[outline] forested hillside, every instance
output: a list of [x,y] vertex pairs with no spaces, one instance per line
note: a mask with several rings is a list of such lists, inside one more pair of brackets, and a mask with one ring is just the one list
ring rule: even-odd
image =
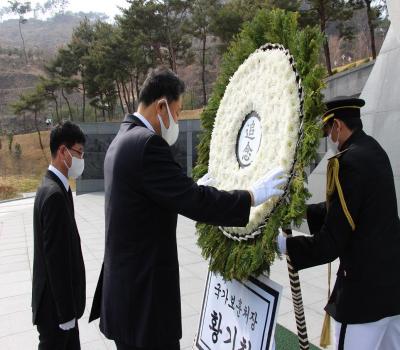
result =
[[[66,118],[78,121],[92,121],[119,120],[124,113],[132,112],[136,107],[140,87],[149,69],[162,65],[171,68],[183,78],[188,88],[184,98],[184,107],[188,109],[200,108],[206,104],[217,76],[221,59],[232,39],[247,22],[252,20],[258,11],[269,11],[277,7],[297,12],[302,26],[317,26],[327,37],[320,60],[327,67],[327,75],[334,74],[339,66],[351,66],[357,61],[366,61],[376,56],[384,39],[388,27],[384,0],[355,0],[350,2],[330,0],[178,0],[154,1],[131,0],[129,7],[113,22],[106,21],[106,15],[93,13],[60,13],[46,20],[42,20],[20,15],[20,19],[0,21],[0,134],[33,132],[35,127],[43,128],[47,119],[55,121]],[[26,10],[24,3],[14,0],[15,10]],[[35,99],[40,102],[35,114],[29,104]]]

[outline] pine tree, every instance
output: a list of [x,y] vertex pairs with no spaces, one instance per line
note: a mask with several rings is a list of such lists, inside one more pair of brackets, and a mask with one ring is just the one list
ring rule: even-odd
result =
[[367,0],[352,0],[351,3],[355,9],[365,8],[366,9],[368,24],[372,58],[376,60],[377,53],[375,39],[375,30],[380,22],[380,18],[386,9],[386,0],[381,1]]
[[283,9],[287,11],[298,11],[301,0],[247,0],[249,1],[241,0],[232,0],[224,3],[214,17],[213,24],[213,33],[221,39],[221,41],[227,46],[234,36],[240,32],[244,23],[253,19],[258,11],[261,9],[269,10],[277,8]]
[[168,49],[168,60],[170,68],[175,72],[177,72],[177,60],[185,58],[191,45],[190,38],[188,34],[189,28],[189,16],[192,4],[192,0],[155,0],[156,5],[156,10],[160,15],[161,28],[158,33],[160,39],[160,43]]
[[73,33],[72,38],[65,51],[60,52],[65,55],[64,59],[70,58],[72,63],[75,65],[70,67],[71,72],[75,72],[75,74],[79,74],[80,78],[80,83],[82,94],[82,121],[85,121],[86,107],[86,60],[89,54],[90,47],[92,46],[94,39],[94,31],[93,26],[89,19],[85,18],[78,27],[74,29]]
[[79,79],[75,78],[73,73],[68,67],[73,65],[71,65],[71,61],[65,61],[65,56],[59,53],[54,60],[50,61],[45,67],[45,70],[48,76],[48,79],[42,79],[48,81],[47,85],[53,86],[59,91],[62,97],[65,101],[67,105],[68,109],[69,119],[73,121],[74,119],[74,115],[72,111],[71,105],[67,96],[78,90],[79,83],[80,83]]
[[[320,29],[324,36],[324,43],[323,43],[326,65],[329,75],[332,75],[332,69],[329,44],[329,39],[326,32],[328,24],[335,22],[342,23],[350,19],[353,13],[352,3],[346,0],[309,0],[307,2],[309,9],[303,12],[302,20],[305,25],[311,24],[312,25],[319,24]],[[345,32],[349,33],[351,28],[347,27]]]
[[159,32],[162,30],[162,22],[161,17],[157,11],[157,5],[154,1],[134,0],[128,9],[124,9],[121,16],[117,18],[117,22],[119,31],[119,38],[122,52],[120,56],[124,58],[127,74],[122,73],[117,78],[117,87],[120,96],[121,104],[123,99],[129,112],[132,113],[135,106],[133,102],[138,96],[140,92],[140,86],[147,74],[149,68],[160,64],[164,64],[164,57],[162,53],[162,46]]
[[38,119],[39,115],[46,107],[46,93],[42,86],[37,86],[34,91],[20,96],[19,100],[15,102],[12,106],[13,112],[18,115],[21,115],[25,113],[31,113],[34,115],[35,127],[38,134],[38,138],[41,150],[47,163],[48,159],[43,144],[39,125],[38,124]]
[[203,93],[203,106],[207,105],[206,77],[206,64],[207,42],[212,30],[213,18],[215,18],[216,14],[220,7],[220,5],[217,1],[213,0],[195,0],[192,8],[191,27],[191,32],[194,37],[198,38],[201,42],[202,47],[200,52],[201,54],[201,77]]

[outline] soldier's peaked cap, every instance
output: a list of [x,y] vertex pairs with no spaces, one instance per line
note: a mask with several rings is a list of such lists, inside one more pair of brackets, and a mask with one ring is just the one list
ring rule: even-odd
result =
[[330,119],[337,118],[342,120],[346,120],[352,118],[361,118],[360,109],[365,105],[365,101],[363,99],[347,97],[341,96],[331,100],[326,103],[327,111],[323,114],[322,119],[323,124],[327,123]]

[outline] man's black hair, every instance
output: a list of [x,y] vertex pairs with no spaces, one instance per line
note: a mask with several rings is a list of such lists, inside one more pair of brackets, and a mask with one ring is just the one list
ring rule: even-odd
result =
[[75,124],[68,120],[67,121],[63,121],[56,125],[52,130],[50,134],[50,149],[52,157],[55,158],[58,150],[61,145],[65,145],[67,148],[71,148],[74,145],[78,143],[84,145],[86,141],[86,138],[83,132],[79,126]]
[[338,119],[342,121],[350,130],[354,132],[355,131],[364,129],[363,128],[363,124],[361,119],[359,118],[349,118],[345,120],[343,120],[339,118],[332,118],[326,123],[330,126],[328,127],[332,127],[334,120],[334,119]]
[[185,84],[175,73],[168,69],[164,68],[159,68],[149,73],[141,89],[139,96],[139,103],[143,103],[144,105],[148,106],[154,102],[162,97],[166,97],[168,103],[178,100],[181,94],[183,94],[185,90]]

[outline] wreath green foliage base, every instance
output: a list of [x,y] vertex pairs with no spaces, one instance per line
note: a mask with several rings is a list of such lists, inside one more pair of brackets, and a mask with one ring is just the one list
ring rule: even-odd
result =
[[298,24],[298,14],[281,10],[275,10],[269,11],[261,10],[251,22],[245,24],[244,28],[232,42],[222,61],[221,69],[208,104],[202,114],[201,119],[204,130],[198,148],[198,161],[193,174],[197,179],[207,172],[209,157],[209,151],[212,129],[218,108],[230,78],[251,53],[267,42],[281,44],[291,52],[296,62],[296,68],[301,78],[304,91],[304,136],[297,151],[294,175],[290,184],[289,203],[283,203],[274,210],[263,231],[257,238],[247,241],[238,242],[228,238],[216,227],[200,223],[197,224],[198,244],[201,248],[204,258],[210,259],[210,270],[221,273],[224,278],[229,280],[234,278],[240,280],[246,279],[251,275],[259,275],[264,272],[269,272],[270,267],[278,254],[276,239],[279,227],[283,227],[291,224],[300,225],[306,208],[306,201],[310,196],[305,186],[307,179],[305,169],[316,157],[321,134],[318,117],[324,110],[322,91],[325,70],[318,62],[323,37],[318,29],[309,27],[301,29]]

